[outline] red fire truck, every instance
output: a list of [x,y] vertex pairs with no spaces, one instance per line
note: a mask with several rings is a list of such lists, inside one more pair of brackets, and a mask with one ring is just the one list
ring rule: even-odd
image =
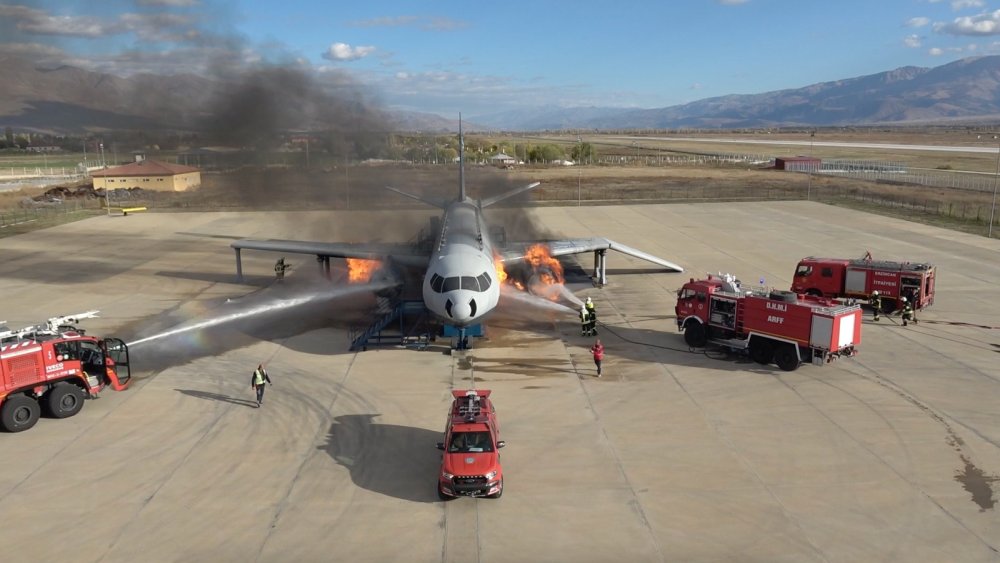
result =
[[490,398],[491,390],[452,390],[453,402],[449,413],[445,431],[445,441],[437,443],[437,448],[444,451],[437,487],[439,497],[443,500],[459,496],[499,498],[503,492],[503,474],[498,449],[505,447],[505,442],[499,439],[499,428],[494,407]]
[[85,331],[72,326],[81,319],[97,317],[97,310],[75,315],[50,318],[46,323],[17,330],[0,330],[0,427],[9,432],[18,432],[30,429],[36,424],[42,411],[55,418],[65,418],[76,415],[82,408],[86,396],[94,398],[108,384],[118,392],[127,388],[130,382],[130,376],[127,345],[118,338],[99,338],[85,335]]
[[888,314],[901,307],[899,299],[905,296],[917,310],[933,305],[934,298],[936,269],[932,264],[874,260],[868,252],[862,259],[836,259],[807,257],[800,261],[794,274],[791,290],[796,293],[830,297],[842,297],[868,299],[876,289],[881,296],[882,310]]
[[795,370],[803,361],[820,365],[840,356],[853,356],[861,340],[862,315],[859,305],[846,305],[827,298],[811,296],[801,296],[785,291],[767,291],[762,288],[744,289],[732,275],[720,275],[697,281],[692,279],[679,290],[675,311],[677,324],[689,346],[702,347],[711,342],[739,351],[746,351],[755,362],[765,365],[774,362],[785,371]]

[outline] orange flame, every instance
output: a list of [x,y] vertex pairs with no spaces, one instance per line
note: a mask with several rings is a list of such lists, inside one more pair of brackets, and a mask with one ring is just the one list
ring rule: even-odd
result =
[[375,260],[360,259],[350,258],[346,258],[348,270],[348,283],[362,283],[370,281],[373,275],[382,265],[381,261]]
[[507,280],[508,276],[505,270],[503,261],[499,256],[495,256],[494,261],[497,277],[498,283],[503,283]]
[[538,279],[547,285],[560,284],[564,282],[563,269],[561,263],[551,255],[549,248],[543,244],[535,244],[527,249],[525,259],[531,266],[534,272],[538,273]]

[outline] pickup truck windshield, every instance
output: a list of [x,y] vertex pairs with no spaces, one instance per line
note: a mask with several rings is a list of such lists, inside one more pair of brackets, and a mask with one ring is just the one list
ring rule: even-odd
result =
[[457,432],[453,434],[448,449],[448,453],[463,453],[492,452],[494,449],[489,432],[483,431],[478,431],[474,432]]

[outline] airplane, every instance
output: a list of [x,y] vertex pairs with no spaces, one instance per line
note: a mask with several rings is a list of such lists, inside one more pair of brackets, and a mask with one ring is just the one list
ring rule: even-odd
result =
[[[244,249],[316,255],[318,260],[328,262],[330,257],[378,260],[401,266],[423,268],[422,296],[425,307],[444,323],[458,328],[461,342],[467,327],[479,323],[495,309],[500,301],[501,283],[497,262],[507,265],[525,260],[527,251],[536,242],[510,243],[501,249],[491,239],[489,226],[483,216],[483,209],[537,187],[539,182],[516,188],[500,195],[479,199],[470,198],[466,190],[464,168],[464,137],[459,121],[459,182],[457,198],[449,201],[440,201],[386,186],[389,190],[443,210],[438,233],[429,251],[405,244],[339,243],[265,239],[241,239],[230,244],[237,254],[237,277],[242,278],[240,251]],[[668,270],[682,273],[683,267],[605,238],[591,238],[544,241],[553,257],[593,251],[595,255],[595,276],[603,283],[605,276],[605,254],[607,250],[616,250],[657,264]]]

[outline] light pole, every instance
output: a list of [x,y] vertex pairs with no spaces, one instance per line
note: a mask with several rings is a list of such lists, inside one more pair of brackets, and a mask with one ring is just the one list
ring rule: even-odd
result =
[[636,158],[636,165],[638,165],[639,157],[639,149],[637,141],[633,141],[633,147],[635,148]]
[[582,163],[583,153],[582,142],[582,138],[578,135],[578,156],[577,160],[578,172],[578,206],[582,205],[581,204],[582,178],[582,171],[579,167]]
[[[998,182],[998,178],[1000,178],[1000,142],[998,142],[998,148],[996,164],[996,171],[994,181],[992,201],[988,232],[988,238],[992,238],[992,228],[995,215],[996,201]],[[998,139],[998,136],[994,135],[994,140]]]
[[810,146],[808,167],[809,167],[807,190],[807,201],[811,201],[811,180],[813,168],[812,155],[813,157],[813,147],[815,132],[815,130],[810,132]]

